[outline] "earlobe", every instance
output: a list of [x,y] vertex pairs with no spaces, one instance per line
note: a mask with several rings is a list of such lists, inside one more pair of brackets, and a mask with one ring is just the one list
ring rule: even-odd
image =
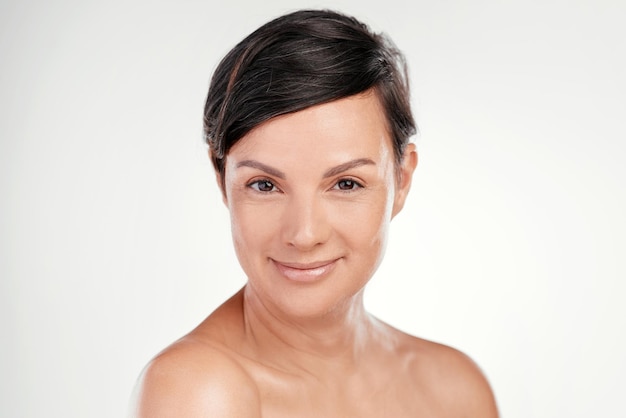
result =
[[215,171],[215,176],[217,185],[219,190],[220,190],[222,197],[222,201],[227,208],[228,208],[228,201],[225,190],[225,184],[222,178],[222,176],[219,172]]
[[[225,206],[228,208],[228,202],[225,190],[225,182],[223,178],[223,174],[220,174],[219,170],[214,170],[216,182],[219,190],[220,190],[222,196],[222,200]],[[213,161],[213,154],[211,149],[209,149],[208,154],[210,160]]]
[[410,189],[412,180],[412,177],[418,162],[418,156],[415,144],[410,142],[406,147],[400,169],[400,173],[394,199],[394,205],[392,213],[392,219],[400,212],[403,207]]

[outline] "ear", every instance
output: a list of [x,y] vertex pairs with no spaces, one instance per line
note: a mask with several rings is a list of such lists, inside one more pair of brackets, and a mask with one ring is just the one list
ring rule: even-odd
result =
[[222,179],[222,175],[217,171],[215,171],[215,174],[217,185],[220,191],[222,196],[222,200],[227,209],[229,205],[225,189],[225,185]]
[[402,163],[401,163],[399,176],[395,193],[392,215],[392,219],[400,212],[403,207],[411,186],[412,178],[413,174],[418,162],[418,156],[415,144],[410,142],[406,147],[403,156]]
[[[222,176],[224,176],[214,169],[215,177],[218,188],[220,191],[222,196],[222,200],[226,207],[228,208],[228,202],[225,189],[225,182]],[[213,156],[212,152],[209,148],[208,155],[209,153],[209,158],[212,162],[213,160],[212,156]]]

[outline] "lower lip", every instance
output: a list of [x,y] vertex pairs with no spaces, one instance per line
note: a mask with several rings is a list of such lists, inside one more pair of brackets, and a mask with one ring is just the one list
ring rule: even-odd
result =
[[273,260],[274,264],[280,273],[288,279],[295,282],[308,283],[317,281],[327,276],[334,268],[337,260],[331,262],[322,266],[309,269],[300,269],[287,266]]

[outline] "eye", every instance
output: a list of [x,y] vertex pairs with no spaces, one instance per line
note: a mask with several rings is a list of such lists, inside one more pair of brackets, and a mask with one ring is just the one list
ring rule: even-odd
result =
[[257,180],[248,184],[248,188],[249,187],[259,192],[266,193],[278,191],[275,185],[269,180],[264,179],[262,180]]
[[354,180],[350,179],[340,179],[333,188],[343,191],[352,191],[363,187],[363,186]]

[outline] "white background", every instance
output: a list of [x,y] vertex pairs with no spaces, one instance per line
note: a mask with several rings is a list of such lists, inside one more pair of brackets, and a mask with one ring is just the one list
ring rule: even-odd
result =
[[626,116],[626,3],[617,1],[384,1],[338,0],[331,2],[277,1],[1,1],[0,6],[0,381],[0,417],[123,417],[135,379],[148,359],[189,330],[245,282],[231,249],[227,212],[221,203],[202,139],[202,109],[209,78],[219,59],[240,39],[268,19],[300,7],[331,6],[361,18],[375,29],[387,32],[407,55],[411,70],[414,105],[421,132],[417,139],[421,159],[408,205],[393,223],[387,257],[367,292],[366,303],[374,314],[407,332],[460,348],[474,358],[492,382],[503,417],[625,417],[626,336],[625,194]]

